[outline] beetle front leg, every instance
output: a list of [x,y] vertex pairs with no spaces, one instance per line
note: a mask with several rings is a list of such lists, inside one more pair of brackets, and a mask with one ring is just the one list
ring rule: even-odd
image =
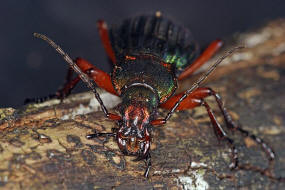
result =
[[115,137],[116,135],[116,133],[99,133],[95,132],[97,133],[90,134],[86,136],[87,139],[91,139],[100,137],[104,136],[102,137]]
[[146,169],[144,175],[144,177],[148,178],[150,169],[152,164],[151,163],[151,155],[152,154],[148,153],[145,159],[146,165]]

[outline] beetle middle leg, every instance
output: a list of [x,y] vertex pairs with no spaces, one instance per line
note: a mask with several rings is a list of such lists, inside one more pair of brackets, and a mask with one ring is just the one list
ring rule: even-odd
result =
[[[68,64],[70,68],[72,68],[78,75],[83,82],[91,89],[94,94],[95,97],[99,103],[102,110],[106,118],[116,121],[122,120],[120,115],[110,113],[105,106],[101,98],[96,89],[95,82],[98,86],[102,85],[100,84],[105,85],[109,82],[111,85],[111,80],[109,75],[106,73],[100,70],[90,64],[90,65],[85,63],[84,63],[81,68],[80,64],[71,59],[71,57],[61,49],[61,47],[56,44],[56,43],[46,36],[42,34],[36,33],[34,33],[34,36],[41,39],[45,41],[57,51],[63,58]],[[92,80],[91,79],[94,73],[95,78],[96,79]],[[95,77],[98,76],[102,76],[102,78],[100,77]],[[93,67],[88,67],[91,65]],[[112,87],[111,91],[114,88]],[[84,70],[86,71],[81,71]]]
[[[211,121],[213,128],[215,134],[218,139],[219,140],[223,140],[227,141],[227,142],[231,148],[232,158],[232,163],[230,164],[230,168],[233,169],[237,167],[238,165],[238,161],[237,150],[234,144],[232,139],[228,137],[228,136],[221,126],[219,122],[217,120],[212,110],[208,104],[204,99],[204,98],[208,96],[204,96],[204,92],[207,88],[199,88],[196,90],[185,99],[181,103],[177,108],[177,110],[181,110],[190,109],[200,106],[204,106],[206,109]],[[175,96],[171,98],[165,103],[160,106],[167,109],[171,109],[180,98],[183,94],[183,93]]]
[[[85,74],[89,75],[100,88],[102,88],[111,93],[117,95],[117,94],[112,84],[110,75],[99,69],[94,66],[86,60],[81,58],[78,58],[74,60],[74,62]],[[24,101],[24,104],[33,103],[40,103],[45,101],[56,97],[57,98],[62,99],[69,95],[71,91],[76,85],[80,80],[80,77],[78,76],[73,79],[72,80],[73,69],[69,68],[67,75],[66,80],[62,88],[61,88],[54,94],[49,95],[49,96],[38,98],[29,98]],[[116,63],[116,58],[113,50],[111,46],[110,40],[108,35],[107,24],[102,20],[97,21],[97,25],[99,32],[104,48],[107,53],[108,56],[115,65]],[[49,38],[48,40],[44,39],[45,41],[50,42],[52,41]]]
[[[204,106],[207,110],[216,134],[219,139],[225,139],[232,145],[233,162],[231,165],[232,168],[238,167],[238,163],[237,152],[233,144],[233,142],[226,134],[222,129],[220,125],[215,118],[212,111],[208,105],[203,99],[210,96],[214,96],[221,112],[222,112],[227,127],[231,130],[236,130],[240,132],[246,136],[252,139],[258,144],[260,145],[267,155],[269,162],[273,162],[275,155],[273,151],[263,140],[256,136],[243,129],[238,125],[234,123],[230,115],[224,106],[221,98],[216,92],[209,88],[198,88],[182,101],[177,108],[177,110],[183,110],[190,109],[194,108],[198,106]],[[164,108],[170,109],[177,103],[184,93],[181,93],[171,98],[165,103],[160,106]],[[155,124],[162,124],[158,120],[153,122]]]
[[[76,58],[74,61],[77,66],[95,82],[97,86],[115,95],[117,95],[117,94],[112,84],[110,75],[107,73],[99,69],[86,60],[82,58]],[[56,93],[47,97],[29,99],[25,100],[25,103],[29,103],[34,102],[39,103],[55,97],[62,100],[63,99],[68,96],[81,79],[80,78],[79,76],[72,78],[74,72],[72,68],[69,67],[63,87],[59,89]]]
[[[116,92],[112,84],[110,75],[103,71],[99,69],[86,60],[82,58],[76,58],[75,61],[76,65],[96,83],[96,85],[105,90],[115,95],[116,95]],[[80,77],[78,76],[73,79],[71,78],[73,71],[71,68],[69,68],[66,79],[66,81],[63,87],[57,91],[56,96],[61,99],[69,95],[71,91],[80,80]]]

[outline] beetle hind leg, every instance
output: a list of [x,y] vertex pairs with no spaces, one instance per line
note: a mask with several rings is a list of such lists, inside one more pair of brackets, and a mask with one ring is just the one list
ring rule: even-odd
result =
[[223,43],[221,40],[215,40],[210,44],[198,58],[191,64],[179,75],[178,80],[182,80],[188,77],[192,74],[208,61],[221,47]]
[[114,65],[116,65],[116,57],[111,44],[108,32],[107,24],[106,22],[102,20],[98,20],[97,22],[97,26],[102,43],[105,50],[107,54],[107,55]]

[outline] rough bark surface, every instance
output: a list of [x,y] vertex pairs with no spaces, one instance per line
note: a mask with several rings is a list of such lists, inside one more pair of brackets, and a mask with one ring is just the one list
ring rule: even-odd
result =
[[[0,108],[0,189],[138,189],[285,189],[285,183],[271,178],[260,172],[237,169],[232,172],[228,167],[231,161],[228,145],[222,141],[218,141],[214,134],[206,110],[202,108],[176,113],[165,126],[155,128],[153,133],[152,156],[153,167],[150,173],[150,178],[146,179],[142,176],[145,168],[144,162],[132,162],[133,157],[123,156],[112,138],[104,139],[87,140],[85,136],[95,130],[103,132],[110,131],[112,127],[116,127],[115,123],[104,118],[102,112],[98,111],[98,106],[91,93],[84,93],[71,96],[62,102],[54,100],[39,104],[31,104],[16,110],[11,108]],[[272,170],[275,177],[285,177],[285,47],[285,20],[278,20],[269,23],[260,29],[237,35],[225,46],[224,50],[242,44],[248,46],[225,60],[225,64],[217,69],[210,79],[207,85],[219,92],[234,119],[250,132],[262,138],[274,149],[277,156]],[[267,167],[268,161],[262,149],[251,140],[243,137],[240,133],[226,130],[230,137],[234,139],[239,155],[241,164],[248,164],[263,168]],[[104,101],[108,103],[108,107],[114,106],[119,100],[102,91]],[[217,114],[219,121],[224,121],[213,98],[207,98],[208,101]],[[182,88],[190,87],[193,78],[183,83]],[[166,110],[160,110],[161,115],[165,114]]]

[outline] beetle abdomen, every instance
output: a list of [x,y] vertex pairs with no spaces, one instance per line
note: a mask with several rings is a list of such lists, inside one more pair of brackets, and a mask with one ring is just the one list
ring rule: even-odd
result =
[[110,28],[109,33],[111,43],[116,56],[118,60],[123,59],[126,55],[141,54],[151,54],[156,56],[160,58],[164,61],[168,63],[175,64],[176,72],[176,76],[197,57],[196,56],[198,53],[198,48],[196,43],[194,42],[190,31],[185,28],[174,23],[170,20],[160,16],[150,15],[148,16],[140,16],[124,20],[121,25],[114,26]]

